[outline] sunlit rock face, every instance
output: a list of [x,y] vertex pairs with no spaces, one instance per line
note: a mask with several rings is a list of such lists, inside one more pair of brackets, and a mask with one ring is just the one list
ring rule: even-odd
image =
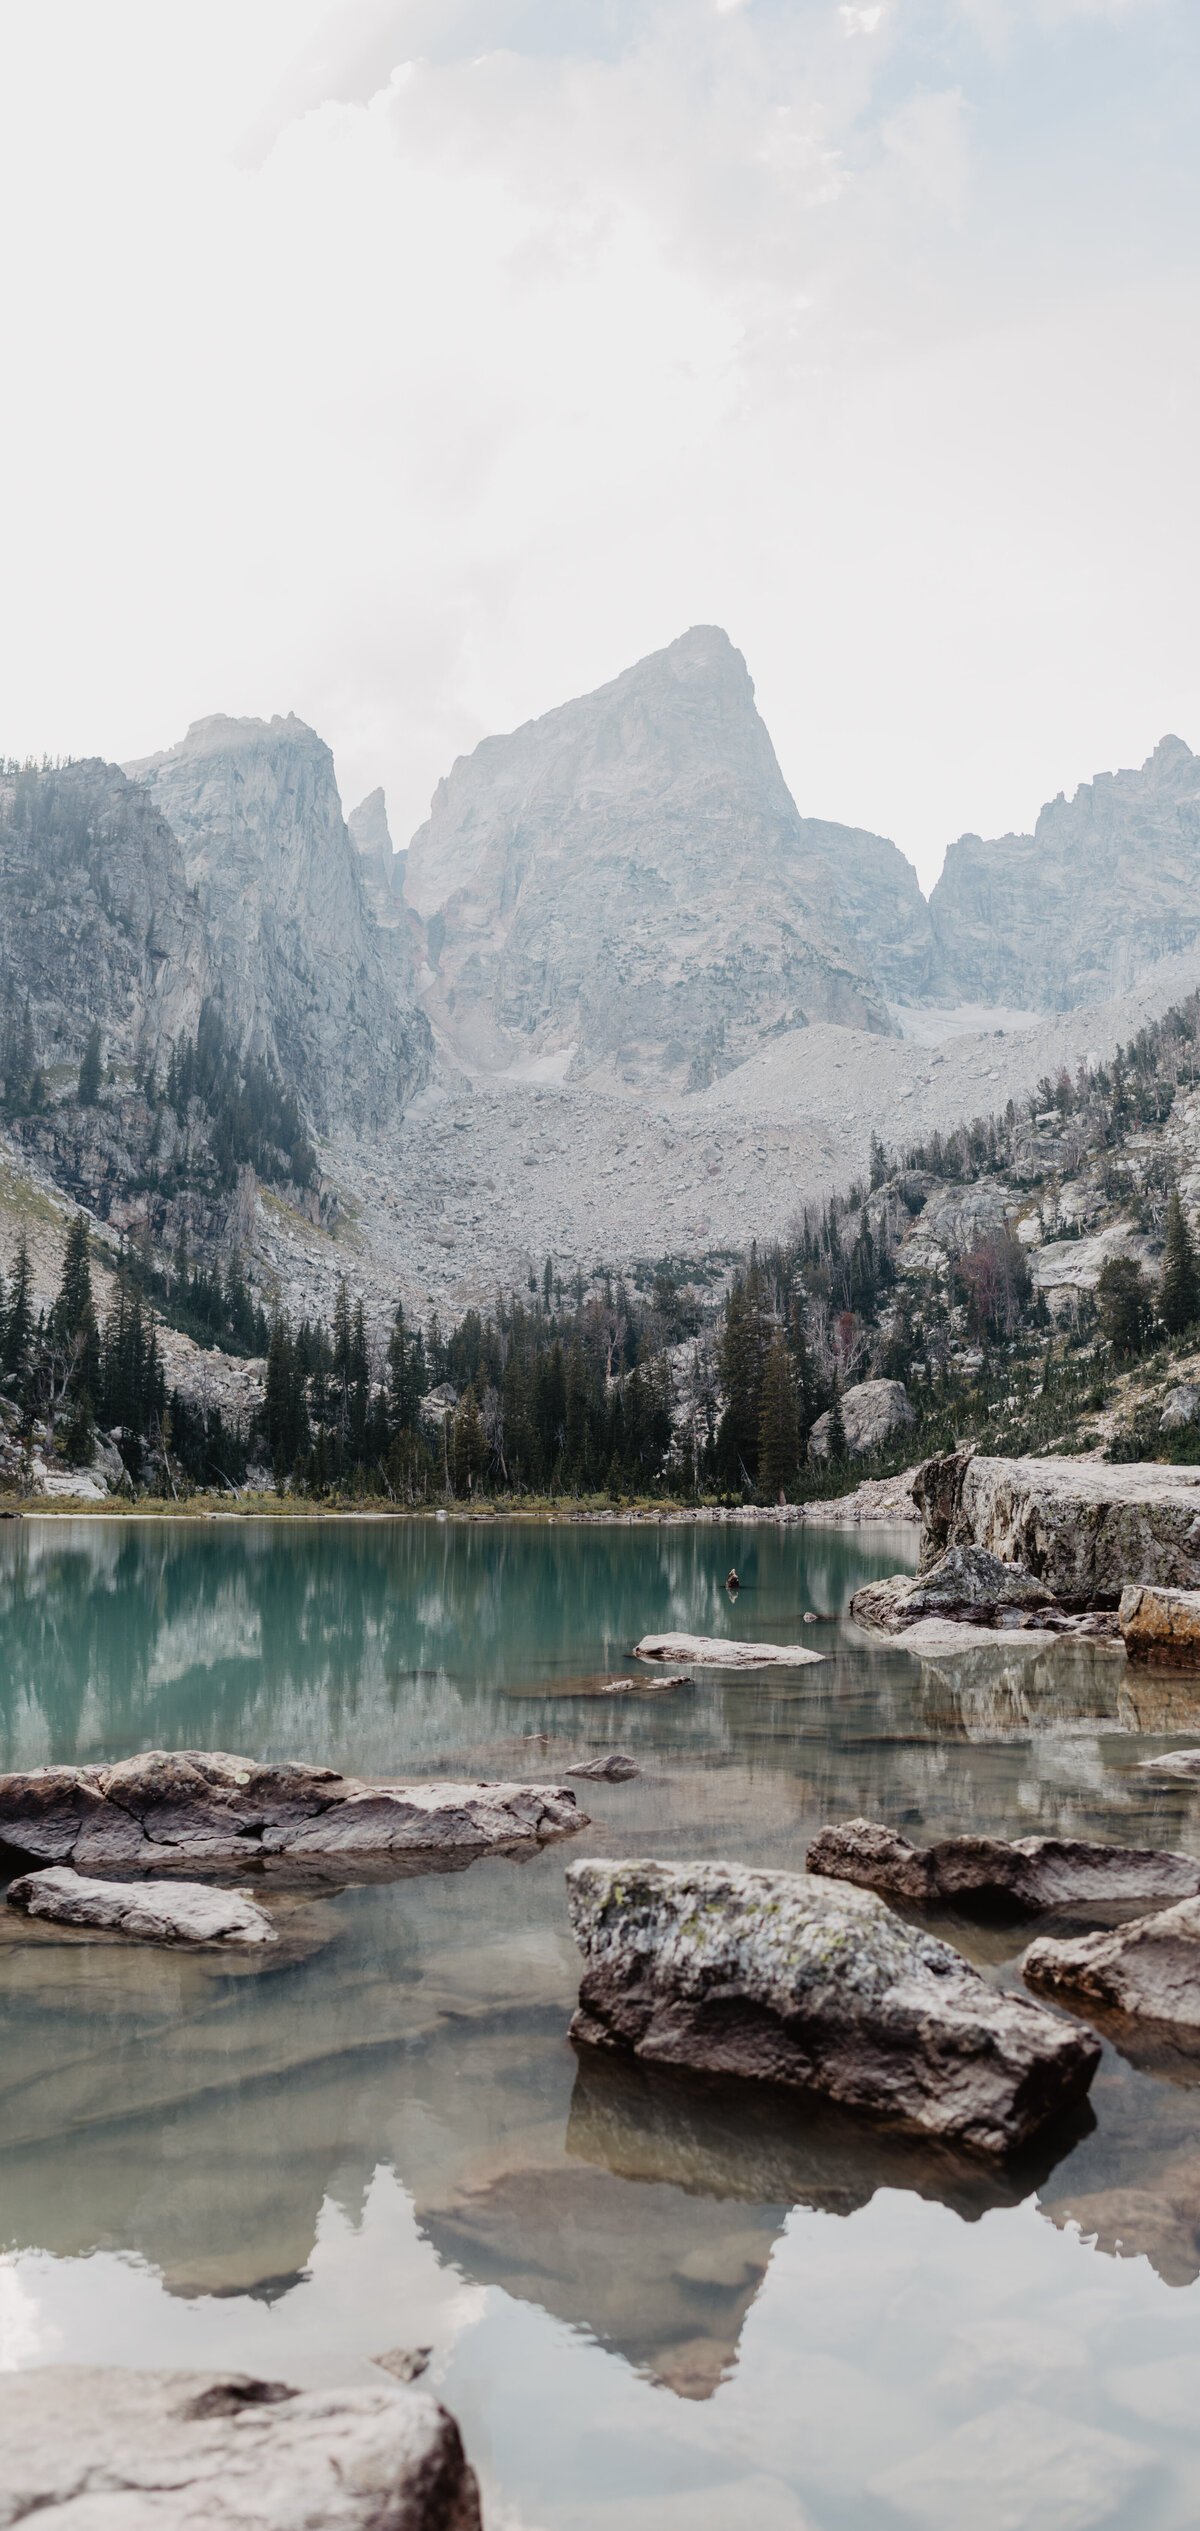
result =
[[1200,761],[1180,738],[1167,735],[1140,769],[1098,774],[1068,801],[1062,794],[1042,809],[1033,835],[1009,835],[989,842],[969,833],[950,846],[929,908],[941,968],[956,1000],[1064,1011],[1118,994],[1163,956],[1186,948],[1200,938]]
[[36,1052],[43,1065],[78,1064],[92,1021],[100,1023],[105,1059],[161,1061],[172,1038],[194,1030],[210,979],[202,912],[191,895],[182,852],[169,824],[153,801],[113,766],[94,758],[65,767],[0,776],[0,953],[15,1016],[20,1017],[27,997]]
[[429,1034],[421,1013],[406,1002],[405,987],[368,904],[359,857],[344,824],[329,747],[294,715],[267,721],[217,716],[196,722],[177,746],[125,768],[144,787],[179,839],[204,921],[211,969],[228,1024],[242,1045],[272,1061],[301,1095],[318,1130],[384,1126],[423,1082],[428,1068]]
[[556,1058],[562,1072],[608,1068],[616,1078],[700,1087],[778,1030],[826,1020],[886,1033],[892,1028],[879,988],[849,937],[825,853],[814,849],[784,782],[742,657],[719,628],[697,627],[592,695],[565,705],[507,736],[488,738],[437,787],[429,820],[412,840],[404,892],[425,928],[425,1004],[437,1030],[460,1056],[494,1071],[534,1058]]

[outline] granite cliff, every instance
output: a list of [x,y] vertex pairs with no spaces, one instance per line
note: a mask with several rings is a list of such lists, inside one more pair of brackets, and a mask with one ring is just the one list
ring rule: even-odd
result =
[[967,834],[950,847],[929,907],[946,999],[1063,1012],[1125,991],[1161,959],[1200,940],[1200,761],[1178,737],[1165,736],[1141,769],[1105,773],[1043,807],[1032,835],[1010,835],[988,842]]
[[696,1088],[743,1059],[765,1037],[822,1020],[886,1034],[894,1026],[865,960],[851,944],[826,855],[807,838],[756,707],[745,662],[719,628],[697,627],[590,696],[566,704],[508,736],[488,738],[437,787],[429,819],[411,843],[404,893],[425,929],[424,1004],[445,1046],[474,1069],[498,1073],[540,1057],[547,1076],[601,1071],[622,1082]]
[[378,1128],[393,1118],[426,1078],[431,1048],[427,1022],[406,996],[407,954],[402,929],[385,942],[368,902],[360,860],[342,817],[330,750],[310,728],[290,715],[266,721],[216,716],[194,723],[183,741],[162,753],[126,767],[176,834],[203,919],[213,991],[220,997],[225,1023],[246,1052],[262,1057],[296,1090],[319,1132]]

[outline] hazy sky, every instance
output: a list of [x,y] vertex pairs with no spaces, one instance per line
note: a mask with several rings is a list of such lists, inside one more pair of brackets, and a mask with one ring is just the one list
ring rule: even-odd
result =
[[892,833],[931,880],[954,833],[1029,825],[1042,799],[1104,767],[1139,762],[1168,727],[1200,749],[1200,7],[1188,0],[345,0],[0,0],[0,751],[136,754],[170,742],[201,713],[298,711],[331,741],[347,806],[381,780],[402,842],[455,753],[605,679],[697,621],[720,621],[743,651],[799,807]]

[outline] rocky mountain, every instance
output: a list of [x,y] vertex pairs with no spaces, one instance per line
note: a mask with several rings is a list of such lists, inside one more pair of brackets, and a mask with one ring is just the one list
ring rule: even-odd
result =
[[392,941],[381,934],[368,901],[361,861],[344,824],[330,750],[308,726],[290,715],[266,721],[215,716],[196,722],[176,747],[126,767],[176,834],[203,920],[213,990],[220,998],[225,1025],[245,1050],[263,1057],[297,1091],[318,1131],[375,1129],[391,1120],[426,1077],[430,1052],[428,1025],[407,996],[408,957],[402,928]]
[[404,894],[424,926],[424,1004],[448,1049],[475,1068],[496,1073],[541,1058],[544,1072],[604,1073],[620,1081],[698,1089],[774,1033],[822,1020],[889,1034],[893,1024],[863,955],[851,944],[831,874],[830,853],[808,837],[779,769],[742,656],[718,627],[697,627],[601,689],[503,737],[489,738],[451,769],[410,847]]
[[929,908],[947,999],[1048,1011],[1067,1010],[1125,991],[1157,961],[1200,940],[1200,759],[1177,737],[1167,735],[1140,769],[1099,774],[1068,802],[1063,794],[1041,810],[1033,835],[1007,835],[990,843],[968,834],[951,846]]
[[825,858],[847,933],[887,1000],[902,1004],[952,1002],[960,998],[953,985],[915,869],[895,844],[868,831],[805,817],[799,822],[806,843]]
[[107,1059],[164,1064],[171,1041],[194,1032],[212,977],[202,911],[191,891],[179,843],[155,801],[112,765],[90,759],[58,769],[0,773],[0,959],[3,967],[4,1033],[10,1052],[28,1000],[32,1051],[43,1069],[77,1069],[91,1025],[99,1022]]

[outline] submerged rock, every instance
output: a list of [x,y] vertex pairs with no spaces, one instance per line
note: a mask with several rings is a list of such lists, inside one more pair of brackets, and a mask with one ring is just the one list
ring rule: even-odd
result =
[[1140,1761],[1138,1771],[1166,1776],[1184,1781],[1200,1782],[1200,1748],[1194,1747],[1162,1754],[1151,1759]]
[[633,1759],[624,1752],[611,1751],[586,1761],[579,1762],[565,1769],[567,1775],[588,1779],[614,1781],[626,1781],[637,1777],[640,1771]]
[[276,1943],[278,1937],[267,1914],[250,1899],[197,1882],[137,1882],[128,1884],[87,1878],[66,1867],[53,1867],[15,1880],[7,1890],[7,1904],[31,1918],[69,1926],[106,1930],[144,1941],[202,1943],[218,1942],[246,1946]]
[[571,2036],[582,2043],[629,2051],[643,2061],[803,2089],[924,2133],[997,2155],[1019,2146],[1086,2092],[1101,2051],[1093,2038],[992,1987],[952,1947],[904,1923],[868,1892],[823,1888],[799,1875],[754,1871],[719,1863],[675,1867],[652,1861],[585,1861],[567,1869],[571,1923],[586,1964]]
[[465,1854],[545,1841],[588,1825],[570,1788],[514,1783],[368,1783],[303,1763],[262,1764],[225,1753],[151,1751],[111,1766],[51,1767],[0,1777],[0,1843],[40,1861],[146,1870],[172,1861],[221,1863],[278,1856],[304,1860],[335,1857],[341,1865],[398,1854]]
[[782,1645],[678,1634],[646,1635],[634,1648],[634,1657],[648,1662],[683,1661],[702,1667],[798,1666],[819,1661],[829,1657],[800,1645]]
[[986,1548],[970,1544],[949,1547],[933,1566],[915,1576],[898,1575],[863,1586],[851,1599],[850,1614],[857,1623],[888,1633],[899,1633],[923,1618],[937,1617],[988,1626],[1026,1614],[1036,1615],[1054,1608],[1053,1594],[1020,1564],[1006,1563]]
[[1073,1939],[1040,1938],[1031,1945],[1021,1966],[1026,1982],[1038,1992],[1059,1998],[1084,2011],[1096,2009],[1169,2024],[1184,2030],[1200,2031],[1200,1898],[1189,1898],[1174,1906],[1117,1927]]
[[916,1902],[1005,1902],[1033,1913],[1093,1901],[1171,1901],[1200,1894],[1200,1861],[1179,1852],[1138,1849],[1039,1836],[1014,1841],[978,1836],[951,1837],[922,1850],[885,1825],[858,1819],[824,1828],[809,1845],[805,1862],[809,1873]]
[[1128,1658],[1163,1666],[1200,1669],[1200,1590],[1134,1585],[1123,1590],[1119,1610],[1120,1630]]
[[455,2422],[428,2391],[392,2384],[304,2391],[238,2374],[55,2365],[0,2377],[0,2522],[16,2524],[33,2515],[40,2526],[152,2526],[158,2531],[201,2531],[201,2526],[238,2526],[238,2531],[436,2531],[481,2531],[478,2492]]
[[1008,1459],[985,1457],[964,1449],[923,1463],[912,1488],[922,1514],[921,1570],[931,1569],[950,1546],[975,1544],[1022,1566],[1045,1584],[1062,1606],[1116,1606],[1126,1585],[1137,1583],[1187,1589],[1200,1586],[1200,1469],[1135,1463],[1120,1465],[1062,1458]]

